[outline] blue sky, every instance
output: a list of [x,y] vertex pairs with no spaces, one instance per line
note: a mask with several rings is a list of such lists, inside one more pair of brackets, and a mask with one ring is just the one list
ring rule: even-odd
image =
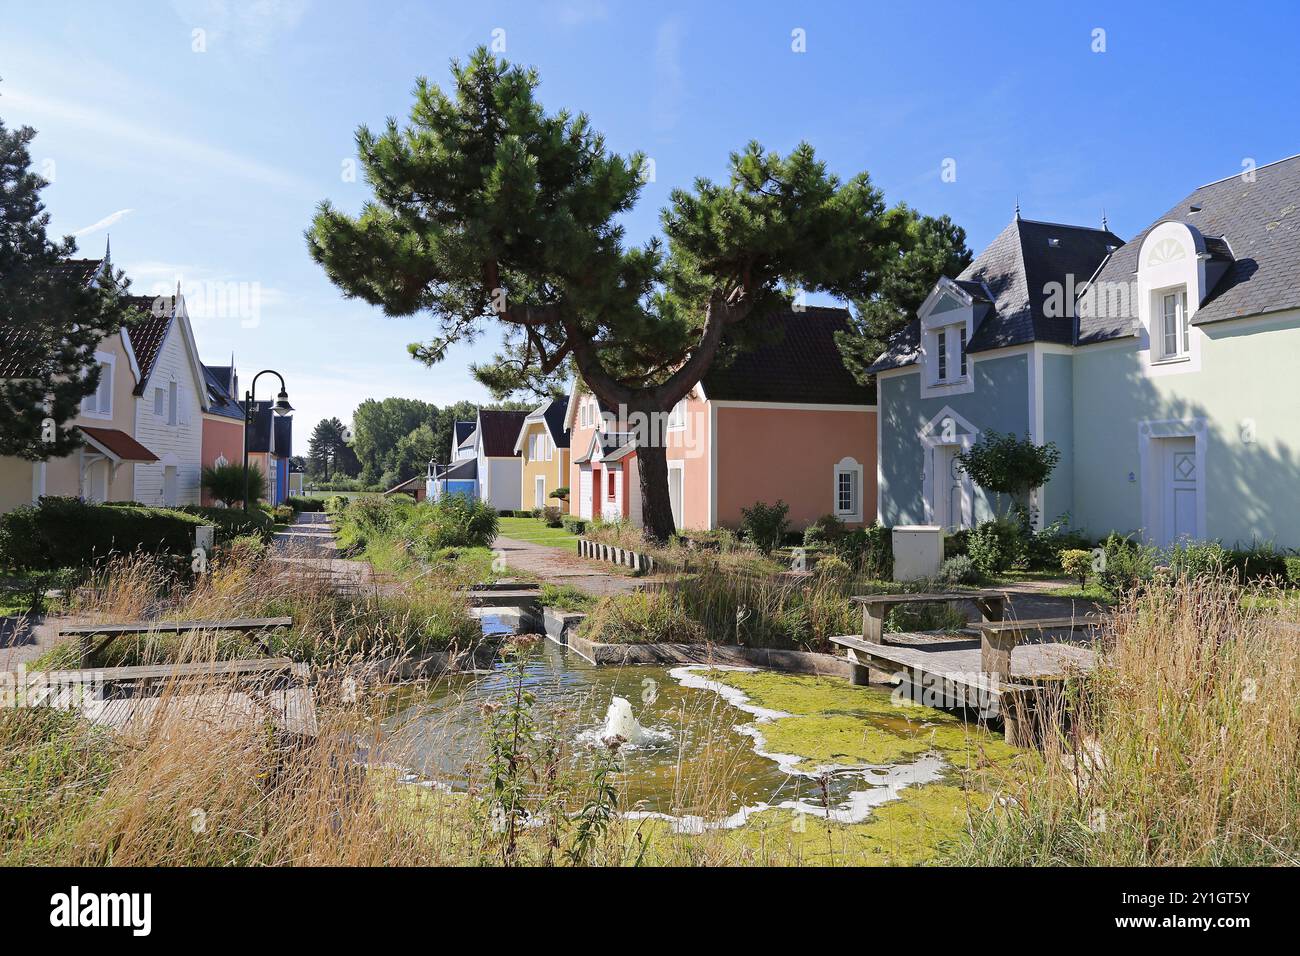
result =
[[[146,294],[184,283],[205,361],[222,364],[233,351],[243,374],[271,365],[284,373],[297,411],[296,451],[322,415],[344,418],[362,398],[402,395],[441,404],[489,397],[466,373],[467,362],[491,353],[495,331],[430,370],[408,358],[405,345],[432,333],[429,319],[386,319],[368,304],[342,299],[307,255],[302,234],[319,199],[359,209],[366,186],[343,178],[357,125],[407,115],[414,76],[446,82],[448,62],[503,31],[507,58],[539,68],[543,104],[588,112],[614,151],[646,151],[657,174],[626,223],[634,242],[653,235],[670,189],[724,173],[727,154],[751,138],[782,151],[805,139],[844,177],[867,169],[888,199],[954,217],[977,252],[1009,220],[1018,198],[1025,217],[1097,225],[1105,208],[1112,229],[1127,238],[1196,186],[1300,151],[1300,114],[1293,44],[1300,17],[1293,5],[1253,3],[1245,14],[1229,14],[1221,4],[1180,3],[1173,13],[1130,3],[1004,5],[961,3],[619,3],[614,0],[535,0],[529,3],[331,3],[324,0],[174,0],[170,3],[11,3],[0,8],[0,118],[39,129],[32,156],[54,182],[44,195],[58,233],[78,232],[83,253],[99,254],[111,232],[114,260]],[[806,52],[791,50],[795,29],[805,31]],[[955,161],[955,182],[940,176],[946,159]]]

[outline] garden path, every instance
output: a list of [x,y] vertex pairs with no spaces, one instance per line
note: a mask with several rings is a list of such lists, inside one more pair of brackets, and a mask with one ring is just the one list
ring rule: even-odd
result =
[[662,576],[635,577],[615,571],[610,566],[578,557],[573,551],[498,535],[492,546],[505,561],[506,566],[558,586],[569,585],[594,596],[627,593],[664,580]]

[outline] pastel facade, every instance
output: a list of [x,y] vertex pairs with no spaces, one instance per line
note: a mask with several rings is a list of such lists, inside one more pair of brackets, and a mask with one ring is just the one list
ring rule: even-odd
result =
[[[942,280],[913,323],[877,362],[881,421],[879,509],[884,524],[930,523],[962,528],[991,514],[993,504],[952,465],[952,455],[990,428],[1056,443],[1062,459],[1038,503],[1040,524],[1066,514],[1069,524],[1098,537],[1117,529],[1162,546],[1181,540],[1217,539],[1230,546],[1265,542],[1300,547],[1300,421],[1292,411],[1285,387],[1300,360],[1300,231],[1287,226],[1283,211],[1300,207],[1300,157],[1258,168],[1249,183],[1238,176],[1198,188],[1127,244],[1103,230],[1017,220],[954,282]],[[936,329],[967,333],[967,375],[941,381]],[[1065,316],[1053,315],[1053,295],[1064,289]]]
[[550,506],[567,507],[562,500],[552,497],[557,490],[568,486],[570,467],[569,433],[564,429],[568,398],[549,400],[536,408],[525,417],[514,447],[521,461],[521,500],[525,509],[532,509]]
[[[835,332],[847,329],[847,313],[839,309],[810,308],[771,317],[773,340],[720,361],[662,423],[674,520],[680,529],[704,529],[739,526],[743,509],[758,503],[786,502],[792,528],[802,528],[825,514],[835,514],[850,525],[871,524],[875,517],[876,411],[873,390],[856,383],[844,365],[834,341]],[[577,516],[619,518],[641,525],[641,492],[633,428],[576,384],[567,418],[573,462],[570,468],[570,511]]]
[[522,506],[522,461],[514,446],[527,413],[523,411],[480,409],[477,416],[474,435],[475,441],[475,465],[480,498],[498,510],[520,510]]
[[[244,410],[235,397],[238,393],[238,378],[233,363],[229,366],[204,366],[205,382],[209,398],[209,407],[202,415],[201,468],[223,465],[242,463],[244,432]],[[206,490],[202,492],[202,502],[205,506],[217,504]]]

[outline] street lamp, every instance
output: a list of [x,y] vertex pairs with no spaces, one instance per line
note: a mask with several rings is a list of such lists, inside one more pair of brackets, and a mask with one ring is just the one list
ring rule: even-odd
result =
[[272,407],[274,414],[282,416],[290,413],[294,410],[289,403],[283,376],[277,371],[268,369],[260,372],[255,375],[245,397],[244,406],[245,427],[243,449],[244,488],[243,507],[246,514],[249,510],[249,431],[252,426],[254,418],[255,401],[254,397],[257,381],[263,374],[273,374],[280,380],[281,388]]

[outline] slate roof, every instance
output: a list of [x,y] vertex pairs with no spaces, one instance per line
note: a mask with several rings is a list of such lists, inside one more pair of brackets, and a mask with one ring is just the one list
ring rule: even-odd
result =
[[461,447],[465,442],[474,432],[476,425],[475,421],[455,421],[453,427],[454,431],[453,438],[454,446],[457,448]]
[[204,364],[203,369],[210,400],[209,413],[241,421],[245,418],[242,406],[228,391],[228,384],[231,380],[231,366],[209,366]]
[[276,455],[280,457],[287,458],[292,455],[292,430],[293,420],[291,416],[274,416]]
[[[25,332],[14,324],[7,323],[0,327],[0,379],[25,378],[33,374],[32,361],[35,357],[32,353],[42,351]],[[72,276],[88,283],[103,267],[103,259],[66,259],[52,268],[56,272]]]
[[477,480],[477,458],[470,458],[462,461],[436,475],[439,480]]
[[70,259],[64,260],[55,267],[55,271],[78,278],[88,284],[100,271],[104,264],[104,259],[100,259]]
[[773,341],[736,353],[729,361],[713,365],[701,381],[707,399],[759,402],[869,405],[875,402],[874,388],[859,385],[845,366],[834,336],[836,332],[849,329],[849,312],[842,308],[808,307],[800,312],[790,311],[766,317],[752,317],[745,321],[768,323],[780,329]]
[[[1213,258],[1232,261],[1191,321],[1196,325],[1300,307],[1300,155],[1255,168],[1255,182],[1246,182],[1238,175],[1199,187],[1112,255],[1097,275],[1097,282],[1131,283],[1138,266],[1138,254],[1144,237],[1159,223],[1175,219],[1193,226],[1206,238],[1206,250]],[[1077,342],[1083,344],[1132,335],[1134,317],[1109,314],[1080,316]]]
[[[539,417],[544,420],[550,434],[557,448],[568,448],[570,444],[570,434],[565,428],[565,421],[569,401],[567,397],[552,399],[539,405],[528,414],[528,418],[535,421]],[[522,436],[517,436],[517,443]]]
[[174,315],[174,308],[154,309],[159,297],[170,304],[169,297],[129,296],[126,300],[144,315],[125,328],[140,371],[140,378],[134,390],[135,396],[143,395]]
[[272,402],[268,400],[254,402],[255,409],[252,422],[248,429],[248,448],[250,452],[267,452],[269,448],[273,416]]
[[523,411],[480,409],[478,426],[481,431],[480,445],[486,457],[516,457],[514,446],[523,423],[528,413]]
[[[1073,289],[1086,284],[1109,253],[1123,245],[1123,240],[1108,230],[1014,218],[954,281],[979,302],[993,306],[979,323],[967,347],[970,353],[1041,341],[1068,344],[1073,342],[1074,318],[1071,314],[1055,315],[1046,307],[1052,283],[1071,288],[1068,277],[1073,276]],[[919,358],[919,319],[912,322],[892,339],[885,353],[870,367],[873,372],[910,365]]]

